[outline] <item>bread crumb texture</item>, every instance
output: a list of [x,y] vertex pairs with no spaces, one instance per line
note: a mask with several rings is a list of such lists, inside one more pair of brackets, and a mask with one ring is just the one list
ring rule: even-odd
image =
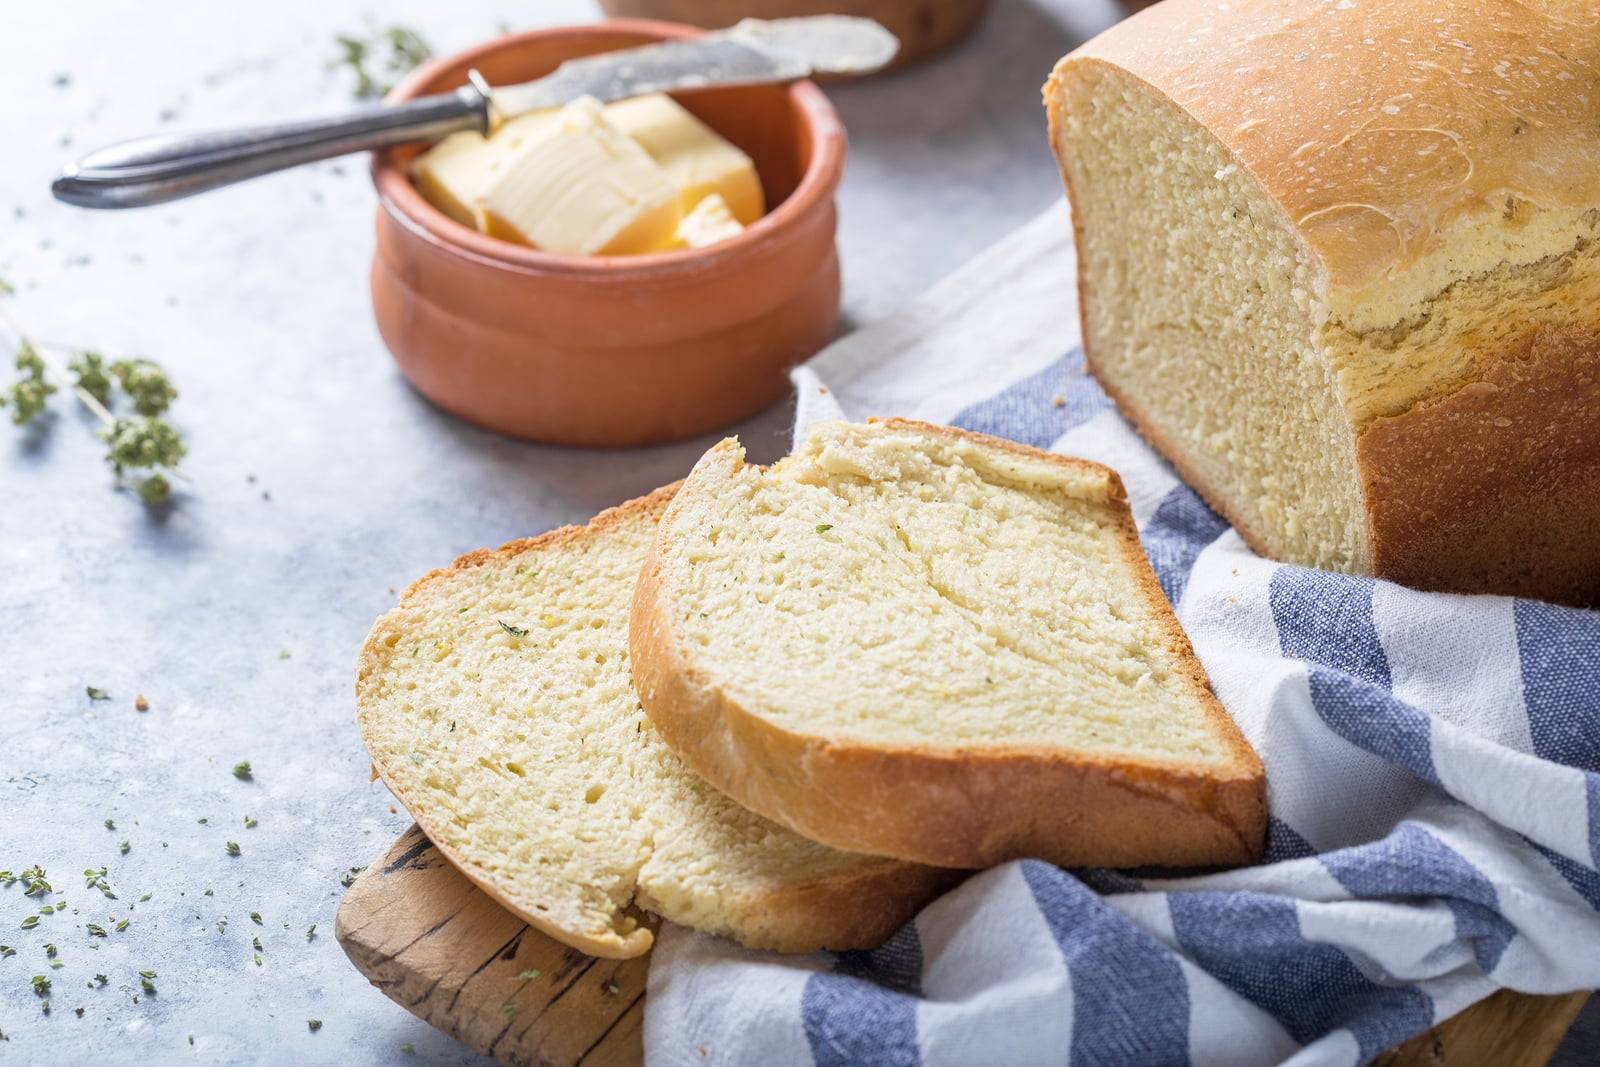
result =
[[912,869],[893,861],[844,853],[805,840],[739,807],[688,771],[658,738],[634,694],[629,666],[627,619],[638,569],[671,492],[663,490],[597,517],[593,524],[471,555],[419,581],[375,624],[362,656],[357,686],[362,734],[381,774],[437,845],[483,888],[539,928],[587,952],[619,958],[647,951],[653,935],[640,924],[639,909],[761,947],[813,949],[827,942],[827,923],[815,921],[817,944],[796,943],[770,911],[777,894]]
[[1004,448],[978,438],[906,424],[829,424],[815,428],[797,452],[768,470],[744,464],[736,442],[724,442],[702,460],[668,519],[657,549],[674,629],[697,676],[712,680],[726,699],[784,730],[837,742],[949,752],[1044,749],[1219,766],[1230,758],[1213,725],[1197,711],[1193,680],[1177,668],[1163,624],[1139,584],[1122,538],[1131,536],[1120,484],[1105,467]]

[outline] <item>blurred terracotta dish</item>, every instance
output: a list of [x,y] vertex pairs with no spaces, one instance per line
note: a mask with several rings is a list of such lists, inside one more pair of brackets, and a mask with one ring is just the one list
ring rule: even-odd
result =
[[[372,288],[377,326],[403,372],[419,391],[447,411],[499,432],[550,443],[598,447],[626,447],[678,439],[723,427],[768,406],[787,393],[786,369],[813,354],[835,331],[839,300],[834,198],[845,155],[845,134],[836,114],[815,84],[710,90],[677,96],[678,102],[754,158],[770,210],[743,232],[707,248],[614,258],[560,256],[495,240],[455,221],[425,202],[406,172],[420,145],[385,151],[374,157],[373,177],[379,196]],[[451,90],[476,68],[492,83],[524,81],[548,72],[565,59],[698,32],[688,27],[648,21],[621,20],[510,35],[426,65],[395,90],[394,100]]]
[[600,0],[600,6],[609,16],[657,18],[709,28],[725,27],[745,18],[769,19],[824,14],[839,14],[871,18],[887,28],[902,44],[894,65],[903,65],[935,53],[969,34],[989,6],[989,0]]

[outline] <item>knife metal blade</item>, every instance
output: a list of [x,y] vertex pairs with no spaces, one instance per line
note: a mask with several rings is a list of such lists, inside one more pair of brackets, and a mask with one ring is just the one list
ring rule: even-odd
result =
[[794,81],[818,73],[868,73],[891,61],[899,47],[895,37],[873,20],[842,16],[818,16],[773,20],[746,20],[729,29],[692,38],[569,60],[548,76],[520,85],[493,88],[490,100],[499,120],[531,111],[556,107],[586,95],[607,102],[650,93]]

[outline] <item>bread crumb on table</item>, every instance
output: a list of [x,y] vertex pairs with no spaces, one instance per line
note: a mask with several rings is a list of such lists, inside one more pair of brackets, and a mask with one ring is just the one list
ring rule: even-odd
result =
[[144,712],[149,710],[149,703],[145,696],[141,694],[136,696],[134,703],[135,709],[140,712]]

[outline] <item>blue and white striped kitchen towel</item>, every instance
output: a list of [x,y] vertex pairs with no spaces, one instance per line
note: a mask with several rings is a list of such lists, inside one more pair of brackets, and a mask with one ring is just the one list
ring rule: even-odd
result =
[[1222,701],[1266,763],[1271,814],[1267,856],[1259,866],[1185,878],[1062,869],[1031,859],[989,870],[931,905],[877,952],[790,957],[744,951],[727,940],[665,928],[651,969],[644,1038],[651,1064],[1190,1064],[1357,1065],[1503,986],[1539,994],[1600,987],[1600,615],[1534,601],[1419,593],[1394,585],[1262,560],[1144,445],[1081,366],[1069,225],[1063,207],[1045,214],[889,320],[844,339],[795,374],[802,426],[818,418],[894,414],[944,422],[1107,463],[1122,474],[1146,550]]

